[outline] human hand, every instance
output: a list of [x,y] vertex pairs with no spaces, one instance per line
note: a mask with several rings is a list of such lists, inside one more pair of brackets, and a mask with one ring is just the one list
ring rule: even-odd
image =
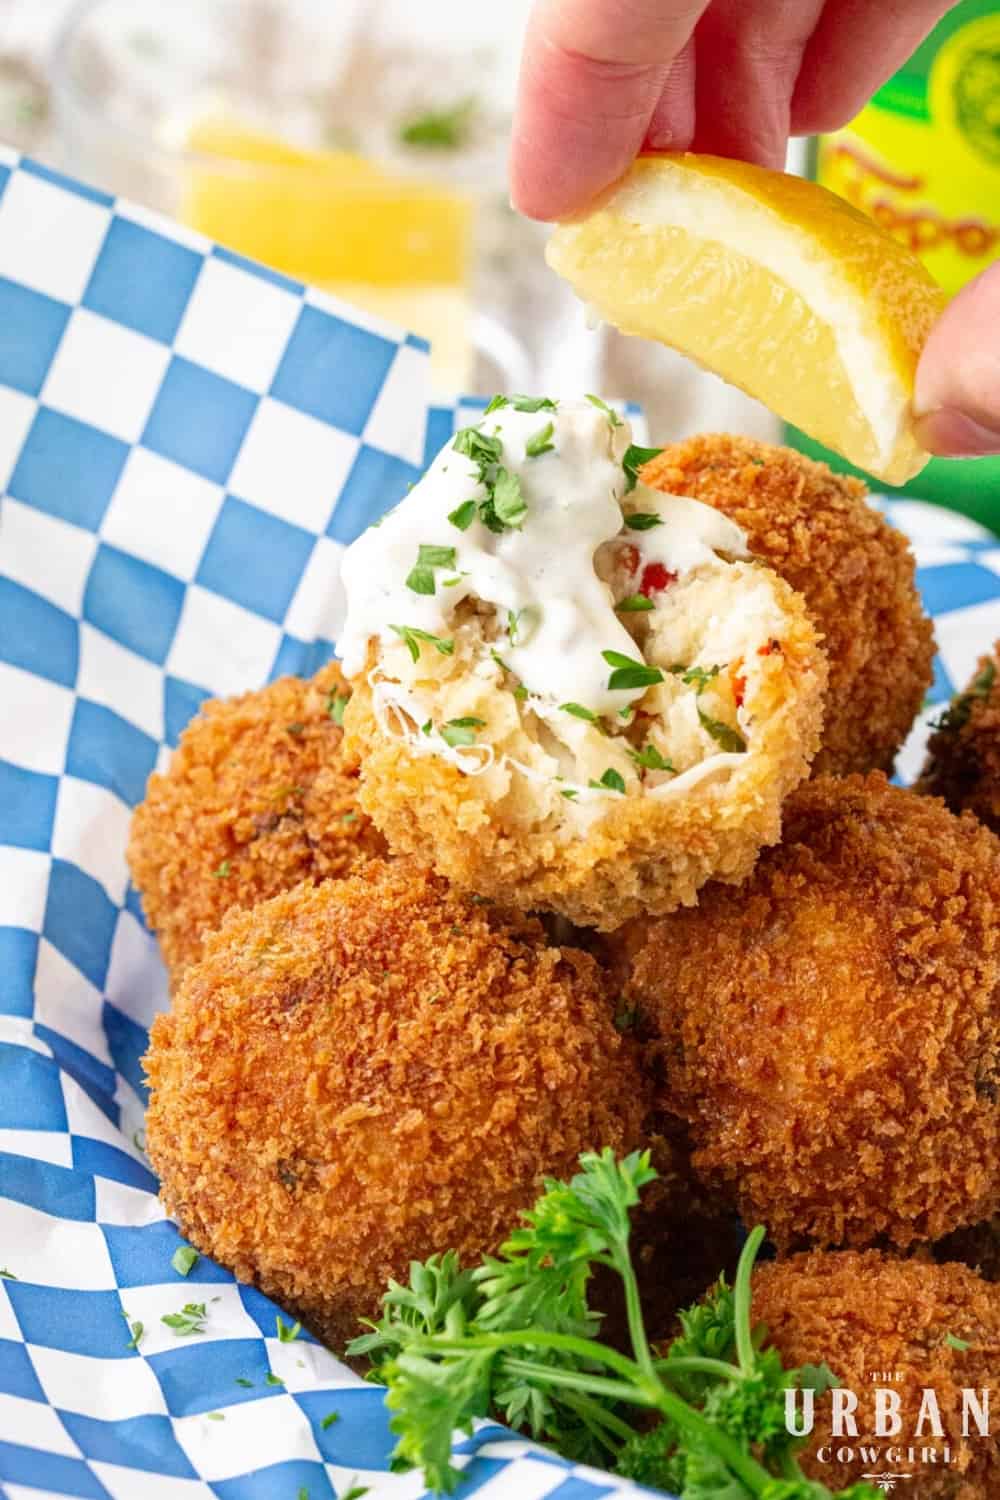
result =
[[[535,219],[557,219],[582,208],[623,173],[641,149],[691,149],[742,158],[776,168],[784,165],[789,135],[827,132],[851,119],[885,80],[905,61],[955,0],[596,0],[536,0],[526,37],[512,138],[511,187],[514,207]],[[918,371],[915,397],[920,437],[929,451],[956,456],[1000,452],[1000,265],[966,288],[947,310],[929,340]]]
[[949,305],[928,338],[917,372],[915,391],[918,438],[929,451],[946,456],[977,456],[1000,453],[1000,263],[966,286]]

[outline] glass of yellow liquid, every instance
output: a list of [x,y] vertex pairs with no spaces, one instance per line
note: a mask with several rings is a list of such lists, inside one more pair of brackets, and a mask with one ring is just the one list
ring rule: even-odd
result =
[[83,177],[165,212],[232,249],[424,335],[433,345],[433,383],[442,394],[468,388],[472,365],[471,268],[474,236],[485,197],[502,185],[507,116],[492,98],[497,62],[486,47],[455,45],[455,29],[443,12],[464,10],[448,0],[433,8],[440,26],[440,47],[428,33],[425,8],[394,6],[391,0],[96,0],[84,0],[69,17],[55,56],[55,107],[65,166]]

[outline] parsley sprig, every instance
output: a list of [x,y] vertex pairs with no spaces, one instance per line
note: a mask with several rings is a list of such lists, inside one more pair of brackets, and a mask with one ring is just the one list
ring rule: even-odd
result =
[[418,662],[420,655],[420,643],[424,642],[433,646],[441,655],[450,656],[454,653],[454,640],[437,637],[430,633],[414,627],[391,624],[389,628],[403,640],[407,647],[414,663]]
[[[420,1467],[429,1488],[451,1493],[463,1476],[450,1460],[453,1431],[472,1432],[474,1420],[492,1414],[545,1440],[574,1461],[591,1462],[695,1500],[877,1500],[876,1492],[862,1483],[834,1497],[824,1485],[806,1480],[795,1458],[801,1442],[784,1429],[784,1391],[791,1386],[824,1392],[837,1380],[825,1366],[786,1370],[776,1350],[762,1346],[765,1332],[751,1325],[751,1272],[765,1232],[759,1227],[748,1237],[732,1288],[722,1279],[707,1301],[682,1316],[682,1333],[662,1357],[649,1343],[630,1248],[630,1217],[643,1189],[657,1176],[645,1151],[616,1161],[610,1149],[581,1156],[581,1170],[569,1183],[547,1180],[544,1194],[503,1246],[474,1269],[462,1269],[454,1252],[412,1263],[409,1285],[389,1284],[380,1321],[349,1345],[349,1355],[371,1357],[375,1377],[385,1383],[396,1445],[394,1467]],[[632,1356],[599,1342],[600,1315],[587,1304],[588,1282],[596,1265],[609,1267],[623,1283]],[[648,1413],[660,1419],[650,1430]]]
[[995,683],[997,671],[996,663],[992,660],[988,660],[972,682],[967,690],[958,695],[938,719],[929,722],[932,730],[956,731],[964,727],[970,717],[975,701],[988,698]]

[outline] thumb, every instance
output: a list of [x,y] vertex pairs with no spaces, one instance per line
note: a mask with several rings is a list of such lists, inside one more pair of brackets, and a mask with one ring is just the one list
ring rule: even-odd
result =
[[1000,262],[965,287],[949,305],[933,329],[925,347],[916,374],[914,401],[918,440],[932,453],[952,457],[1000,454]]

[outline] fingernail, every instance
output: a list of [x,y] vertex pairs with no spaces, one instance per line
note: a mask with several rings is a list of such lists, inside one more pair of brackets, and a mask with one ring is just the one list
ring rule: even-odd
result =
[[919,443],[928,451],[943,457],[972,457],[1000,454],[1000,430],[982,424],[956,408],[942,407],[917,417],[915,424],[915,434]]

